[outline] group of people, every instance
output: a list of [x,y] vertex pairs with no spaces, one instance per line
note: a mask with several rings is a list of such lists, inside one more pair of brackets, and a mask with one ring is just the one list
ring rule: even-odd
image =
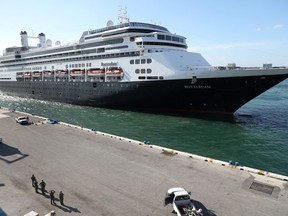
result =
[[[39,185],[41,190],[41,191],[43,195],[44,195],[46,191],[45,186],[46,188],[46,182],[45,184],[44,180],[40,180],[42,181],[38,184],[38,182],[36,178],[33,173],[31,178],[32,182],[32,187],[36,188],[35,189],[35,192],[38,193]],[[50,190],[49,192],[51,204],[53,205],[53,204],[55,205],[56,204],[55,201],[55,190]],[[63,205],[64,205],[64,193],[61,191],[60,190],[59,196],[60,204]]]

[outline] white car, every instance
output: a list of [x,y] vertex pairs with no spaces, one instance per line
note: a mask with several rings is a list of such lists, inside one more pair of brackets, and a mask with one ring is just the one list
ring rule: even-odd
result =
[[15,117],[16,122],[21,124],[22,125],[27,125],[29,122],[29,117],[25,116],[21,116],[16,118]]
[[191,192],[188,192],[184,189],[180,187],[176,187],[174,188],[170,188],[167,192],[164,201],[164,206],[169,205],[167,204],[172,203],[173,205],[173,209],[177,216],[203,216],[202,211],[202,209],[197,210],[193,203],[192,204],[190,196]]

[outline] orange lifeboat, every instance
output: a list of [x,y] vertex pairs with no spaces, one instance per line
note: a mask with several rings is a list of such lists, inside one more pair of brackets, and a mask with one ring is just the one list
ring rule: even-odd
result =
[[22,72],[17,72],[16,74],[16,78],[23,78],[24,77],[24,73]]
[[54,72],[52,71],[44,71],[43,74],[44,77],[49,77],[54,75]]
[[75,69],[70,71],[71,76],[80,76],[85,75],[85,70]]
[[32,73],[33,78],[34,77],[41,77],[42,73],[43,72],[35,71]]
[[58,70],[55,72],[56,76],[67,76],[68,75],[68,71],[64,70]]
[[105,73],[104,69],[101,69],[98,68],[94,69],[89,69],[87,72],[88,75],[91,76],[95,76],[104,75]]
[[25,78],[30,78],[31,76],[31,72],[25,72],[24,75]]
[[111,68],[107,70],[106,73],[106,74],[117,75],[121,75],[123,72],[124,71],[120,68]]

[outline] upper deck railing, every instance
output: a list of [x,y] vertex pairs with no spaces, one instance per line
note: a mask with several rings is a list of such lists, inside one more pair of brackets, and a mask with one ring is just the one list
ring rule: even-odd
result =
[[129,23],[124,23],[113,26],[111,26],[95,30],[90,30],[88,34],[94,34],[104,32],[110,30],[122,28],[127,27],[138,27],[151,28],[162,31],[167,32],[169,32],[167,28],[157,25],[145,23],[135,22],[127,22]]

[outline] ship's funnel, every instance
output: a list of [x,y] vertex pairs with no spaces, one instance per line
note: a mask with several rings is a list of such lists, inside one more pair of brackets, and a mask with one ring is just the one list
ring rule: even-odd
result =
[[26,31],[21,31],[20,33],[21,39],[21,43],[22,47],[28,47],[29,46],[28,43],[28,36]]
[[43,48],[46,47],[46,37],[44,33],[40,33],[38,36],[39,40],[38,48],[39,47]]

